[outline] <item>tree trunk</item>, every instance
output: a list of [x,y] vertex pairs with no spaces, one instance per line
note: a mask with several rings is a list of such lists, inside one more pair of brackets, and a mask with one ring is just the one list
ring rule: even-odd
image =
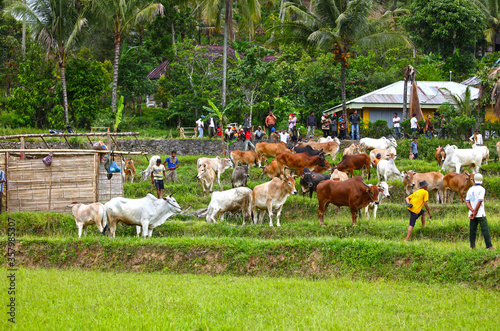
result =
[[225,143],[223,127],[223,116],[220,120],[221,130],[222,146],[222,156],[225,156]]
[[177,50],[175,44],[176,40],[175,42],[175,32],[174,23],[172,19],[171,24],[171,29],[172,41],[172,45],[174,50],[174,54],[177,54]]
[[347,118],[346,99],[346,94],[345,81],[346,65],[346,61],[342,59],[340,62],[341,64],[341,94],[342,106],[344,121],[346,121],[346,125],[347,123]]
[[[68,106],[67,95],[67,90],[65,76],[65,61],[61,60],[59,64],[60,65],[61,75],[61,80],[63,96],[63,103],[65,119],[66,126],[69,126]],[[64,58],[64,54],[62,57]]]
[[403,110],[402,119],[403,121],[407,119],[408,118],[407,109],[407,89],[408,81],[406,78],[404,81],[403,102]]
[[118,83],[117,85],[118,77],[119,53],[120,51],[120,36],[115,36],[115,50],[113,78],[112,87],[112,103],[111,105],[113,113],[117,111],[117,93]]

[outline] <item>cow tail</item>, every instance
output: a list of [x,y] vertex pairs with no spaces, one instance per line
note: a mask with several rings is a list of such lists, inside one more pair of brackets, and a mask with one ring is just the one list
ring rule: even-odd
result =
[[105,205],[103,205],[103,212],[102,227],[103,225],[102,235],[106,235],[106,232],[108,228],[107,219],[107,209]]

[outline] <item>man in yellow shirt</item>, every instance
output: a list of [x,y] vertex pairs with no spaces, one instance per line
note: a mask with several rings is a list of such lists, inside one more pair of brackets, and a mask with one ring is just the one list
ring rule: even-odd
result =
[[418,217],[422,216],[421,220],[423,228],[425,225],[425,218],[423,206],[425,205],[429,215],[429,218],[432,218],[432,216],[427,202],[429,198],[428,190],[428,183],[424,180],[419,183],[420,189],[415,192],[406,198],[406,202],[410,213],[410,220],[406,238],[405,241],[408,241],[411,236],[415,224]]

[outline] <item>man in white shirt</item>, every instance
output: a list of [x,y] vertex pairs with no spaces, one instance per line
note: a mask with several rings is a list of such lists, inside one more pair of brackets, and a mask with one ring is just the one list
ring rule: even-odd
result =
[[482,146],[483,144],[483,138],[479,131],[479,129],[476,129],[474,134],[470,137],[470,139],[473,143],[474,144],[478,146]]
[[288,141],[290,137],[290,134],[284,130],[283,129],[280,133],[280,141],[285,143],[285,145]]
[[484,203],[485,189],[481,185],[483,181],[483,176],[478,173],[474,175],[475,185],[468,190],[466,197],[466,205],[469,209],[470,229],[469,240],[470,238],[470,247],[475,250],[475,245],[477,229],[478,224],[480,224],[482,233],[486,244],[486,248],[494,250],[495,248],[492,246],[490,232],[485,213]]
[[410,121],[411,125],[411,129],[413,134],[415,134],[417,131],[417,129],[420,129],[417,118],[415,113],[414,112],[413,116]]
[[211,117],[211,113],[209,113],[209,117],[207,121],[208,125],[208,131],[209,139],[210,139],[215,136],[216,136],[216,131],[215,118],[213,117]]
[[398,113],[394,113],[394,116],[392,120],[393,120],[393,124],[395,136],[396,139],[400,139],[400,123],[401,121],[397,114]]
[[204,115],[201,115],[199,119],[196,122],[196,124],[199,134],[198,138],[202,138],[203,136],[204,123],[203,122]]

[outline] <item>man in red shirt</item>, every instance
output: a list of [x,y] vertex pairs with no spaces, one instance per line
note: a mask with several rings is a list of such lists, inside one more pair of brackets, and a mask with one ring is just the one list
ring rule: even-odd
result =
[[244,150],[247,151],[250,146],[255,152],[255,146],[252,144],[251,139],[251,135],[252,135],[250,130],[247,130],[245,133],[245,145]]

